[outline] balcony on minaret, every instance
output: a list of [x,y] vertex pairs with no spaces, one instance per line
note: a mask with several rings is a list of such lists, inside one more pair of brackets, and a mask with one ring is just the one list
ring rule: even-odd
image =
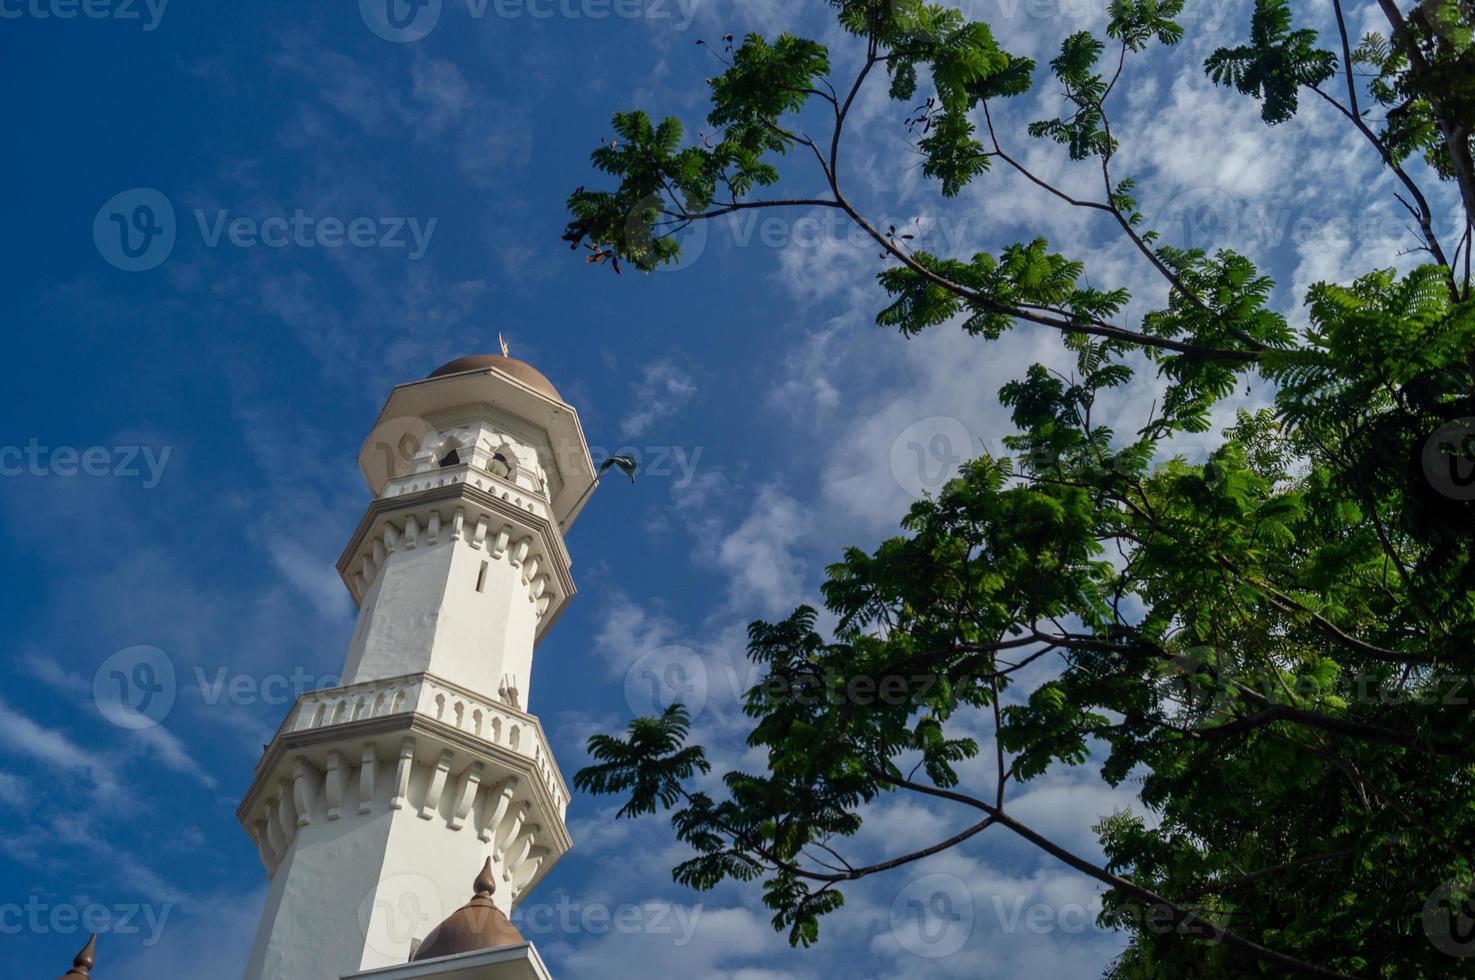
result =
[[[509,492],[521,499],[523,503],[546,515],[549,502],[559,489],[557,476],[552,479],[541,464],[538,445],[519,440],[489,411],[482,418],[439,431],[427,427],[419,446],[407,455],[403,472],[388,479],[377,495],[388,498],[446,485],[451,481],[482,480],[481,487],[497,487],[497,492]],[[368,450],[379,450],[376,444]]]

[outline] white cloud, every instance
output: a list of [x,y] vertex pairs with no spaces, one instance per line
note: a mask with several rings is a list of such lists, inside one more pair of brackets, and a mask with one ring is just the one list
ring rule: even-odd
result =
[[[187,908],[173,909],[154,945],[120,948],[119,937],[99,937],[98,973],[120,980],[156,980],[161,976],[173,980],[214,980],[239,974],[246,964],[267,890],[265,884],[244,893],[225,893],[205,896]],[[200,909],[204,914],[191,914],[192,908]]]
[[455,63],[441,59],[424,59],[415,61],[411,68],[411,94],[421,108],[422,118],[419,134],[423,138],[439,136],[447,127],[460,121],[473,103],[473,94],[470,84]]
[[558,957],[559,974],[574,980],[585,978],[604,980],[642,980],[653,976],[689,978],[693,980],[797,980],[820,976],[806,969],[798,972],[762,968],[751,964],[755,954],[777,947],[773,930],[764,917],[745,908],[715,908],[699,905],[682,907],[685,920],[695,928],[685,940],[673,914],[673,933],[655,934],[645,922],[646,930],[632,934],[612,931],[591,942],[586,942]]
[[99,797],[113,803],[122,802],[123,788],[110,761],[101,753],[78,745],[63,731],[45,727],[0,701],[0,749],[50,768],[51,775],[70,774],[84,777]]
[[[767,615],[785,614],[808,597],[803,589],[804,566],[795,553],[809,532],[810,519],[809,508],[775,486],[767,484],[758,487],[747,516],[717,544],[714,564],[727,574],[729,600],[736,608],[753,609]],[[698,560],[709,554],[703,544],[698,546]]]
[[610,676],[622,675],[640,656],[651,650],[680,642],[681,628],[673,619],[659,612],[649,611],[617,591],[602,606],[593,649],[596,654],[605,660]]
[[215,788],[218,784],[216,778],[195,761],[180,738],[162,725],[158,724],[126,733],[130,738],[145,746],[155,759],[168,770],[192,776],[207,788]]
[[[178,736],[160,723],[137,729],[93,728],[111,734],[116,740],[108,749],[98,750],[100,755],[112,757],[118,749],[129,751],[139,748],[167,770],[192,776],[207,788],[216,788],[217,780],[194,759]],[[25,670],[52,689],[95,711],[92,684],[79,674],[69,671],[51,658],[32,652],[21,659]]]
[[655,425],[682,412],[698,390],[694,378],[673,361],[663,359],[645,365],[639,382],[632,386],[631,403],[636,407],[622,419],[620,426],[623,438],[635,438],[647,435]]
[[267,538],[267,548],[276,567],[291,584],[297,587],[326,620],[345,620],[355,608],[334,564],[324,563],[322,551],[304,547],[298,537],[272,533]]

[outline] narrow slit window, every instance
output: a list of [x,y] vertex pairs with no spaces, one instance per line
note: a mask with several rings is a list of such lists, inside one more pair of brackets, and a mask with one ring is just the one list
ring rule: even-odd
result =
[[480,565],[476,586],[476,591],[479,593],[483,592],[488,568],[488,562],[483,560]]

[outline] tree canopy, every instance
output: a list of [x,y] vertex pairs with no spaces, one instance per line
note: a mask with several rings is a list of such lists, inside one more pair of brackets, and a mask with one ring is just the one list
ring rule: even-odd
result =
[[[725,773],[717,797],[693,787],[710,765],[681,705],[589,742],[594,763],[575,777],[579,789],[623,796],[622,817],[664,811],[694,855],[674,869],[676,880],[697,888],[760,879],[775,925],[799,945],[819,940],[823,916],[843,904],[845,887],[992,831],[1016,835],[1107,887],[1104,920],[1131,932],[1114,977],[1223,977],[1263,972],[1365,977],[1448,977],[1470,967],[1448,947],[1475,918],[1469,888],[1475,869],[1475,684],[1475,307],[1470,290],[1471,217],[1475,214],[1475,3],[1427,0],[1406,13],[1392,0],[1377,0],[1388,31],[1353,40],[1341,0],[1331,43],[1298,22],[1287,0],[1257,0],[1244,42],[1223,44],[1203,66],[1210,79],[1258,101],[1267,125],[1289,126],[1310,99],[1331,107],[1391,174],[1421,264],[1310,288],[1301,330],[1272,306],[1273,283],[1249,255],[1168,246],[1138,208],[1132,177],[1118,174],[1117,94],[1135,59],[1179,44],[1184,0],[1116,0],[1104,35],[1072,33],[1045,67],[1003,49],[987,24],[925,0],[826,0],[854,47],[839,57],[812,39],[750,35],[714,53],[724,69],[709,81],[711,133],[690,141],[678,120],[622,111],[592,161],[614,184],[572,194],[567,240],[596,263],[648,270],[679,258],[681,229],[746,208],[834,208],[865,232],[887,258],[877,323],[908,336],[952,324],[987,344],[1023,323],[1056,331],[1076,360],[1073,373],[1026,365],[999,393],[1016,427],[1001,453],[973,459],[936,495],[912,506],[898,535],[870,552],[849,549],[829,568],[822,599],[837,625],[822,634],[814,608],[749,627],[749,654],[763,672],[743,703],[766,770]],[[1020,173],[1059,206],[1101,213],[1166,285],[1167,303],[1130,320],[1127,289],[1091,284],[1082,260],[1055,252],[1042,236],[960,258],[930,254],[867,217],[845,192],[844,139],[855,102],[867,84],[885,84],[928,178],[950,199],[1000,166]],[[1009,794],[1052,769],[1097,759],[1108,783],[1136,782],[1145,814],[1108,815],[1097,827],[1105,863],[1078,855],[1016,818]],[[925,848],[855,865],[843,853],[874,800],[908,793],[972,817],[965,830]],[[1024,133],[1099,171],[1099,194],[1082,200],[1030,171],[991,111],[1045,83],[1060,87],[1066,109]],[[1242,414],[1201,459],[1172,454],[1174,436],[1208,432],[1212,409],[1255,378],[1275,387],[1274,407]],[[1162,377],[1162,398],[1123,432],[1104,425],[1095,402],[1145,369]],[[763,196],[803,165],[825,189],[817,196]],[[1058,669],[1024,698],[1005,698],[1022,670],[1048,658]],[[958,770],[991,755],[993,782],[979,786]],[[1437,211],[1428,182],[1456,190],[1457,213]],[[1144,928],[1142,909],[1162,910],[1174,929]],[[898,697],[855,698],[856,679]],[[982,721],[993,731],[992,745],[971,736]]]

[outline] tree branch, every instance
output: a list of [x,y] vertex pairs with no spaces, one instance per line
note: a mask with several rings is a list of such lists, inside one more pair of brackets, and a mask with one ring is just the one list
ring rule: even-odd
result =
[[[1443,105],[1442,99],[1431,85],[1425,84],[1423,94],[1433,108],[1436,121],[1445,140],[1466,213],[1466,228],[1475,222],[1475,164],[1469,144],[1470,133],[1468,129],[1451,118]],[[1430,67],[1417,41],[1394,0],[1377,0],[1391,26],[1394,39],[1402,38],[1412,71],[1427,80],[1430,74]]]
[[891,776],[866,763],[867,770],[877,779],[908,790],[973,807],[989,815],[993,820],[1067,865],[1147,905],[1168,910],[1178,924],[1245,951],[1264,961],[1311,976],[1351,979],[1347,974],[1305,962],[1242,937],[1150,890],[1076,855],[987,803],[967,795]]

